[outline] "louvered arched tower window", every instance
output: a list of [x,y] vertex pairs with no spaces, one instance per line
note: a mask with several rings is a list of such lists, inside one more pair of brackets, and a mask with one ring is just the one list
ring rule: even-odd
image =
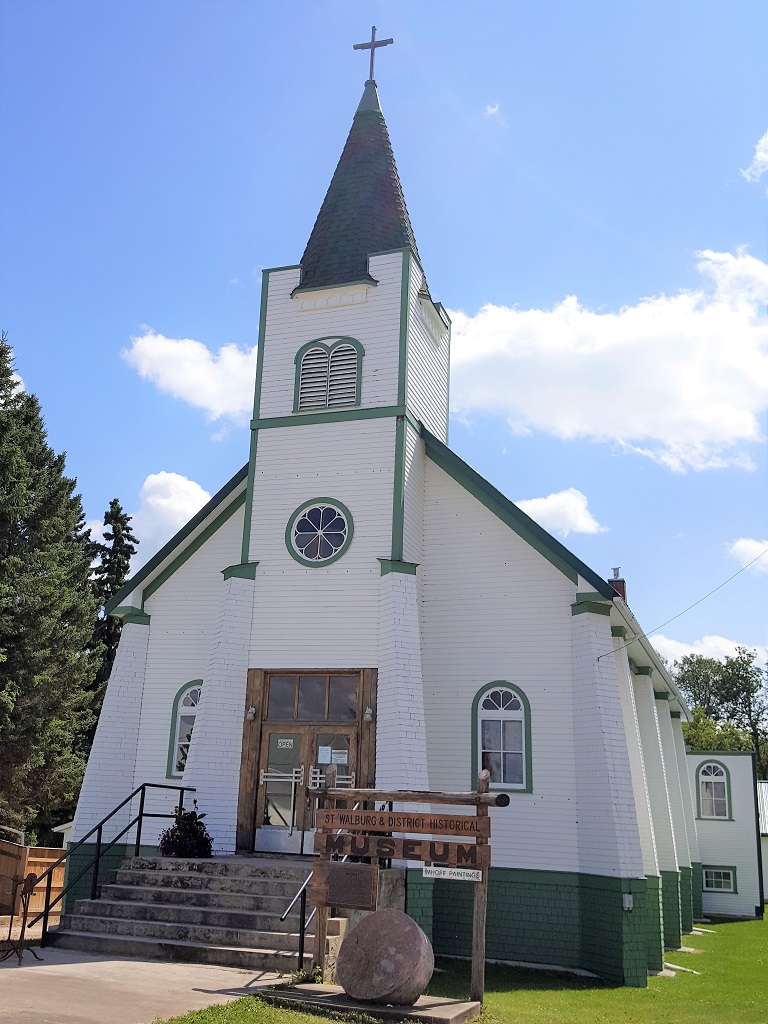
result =
[[362,359],[364,352],[362,345],[354,339],[347,337],[334,337],[315,340],[302,347],[295,357],[296,369],[294,412],[302,412],[360,405]]

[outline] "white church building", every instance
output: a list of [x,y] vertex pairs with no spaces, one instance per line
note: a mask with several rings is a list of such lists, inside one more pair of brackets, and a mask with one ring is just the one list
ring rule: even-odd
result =
[[[488,958],[581,967],[623,984],[642,985],[700,913],[704,875],[698,837],[701,818],[725,819],[716,800],[697,800],[697,786],[723,781],[697,767],[690,779],[682,730],[687,707],[615,585],[585,565],[454,453],[448,445],[450,320],[430,292],[417,250],[374,80],[368,80],[335,174],[299,264],[264,271],[249,462],[119,593],[107,611],[123,620],[122,634],[77,810],[71,841],[81,838],[141,782],[191,785],[219,855],[258,851],[296,853],[311,849],[311,793],[332,763],[349,786],[459,791],[474,789],[479,769],[490,769],[492,789],[510,794],[509,807],[492,809],[492,861],[487,933]],[[471,885],[424,879],[419,865],[408,865],[407,910],[429,932],[437,953],[466,954],[471,935]],[[762,897],[745,868],[739,875],[744,912],[753,915]],[[144,825],[143,842],[151,848],[163,823]]]

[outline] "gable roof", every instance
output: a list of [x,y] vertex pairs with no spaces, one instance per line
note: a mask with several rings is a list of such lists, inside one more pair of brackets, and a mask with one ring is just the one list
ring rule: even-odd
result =
[[355,115],[350,132],[301,260],[302,276],[298,291],[373,279],[368,274],[368,255],[408,247],[418,259],[418,252],[401,185],[387,128],[380,105],[375,81],[368,80]]
[[598,575],[525,513],[501,492],[473,469],[433,434],[421,424],[421,434],[424,440],[427,456],[529,544],[533,547],[575,584],[580,577],[591,585],[603,597],[612,600],[616,597],[616,592],[608,581]]

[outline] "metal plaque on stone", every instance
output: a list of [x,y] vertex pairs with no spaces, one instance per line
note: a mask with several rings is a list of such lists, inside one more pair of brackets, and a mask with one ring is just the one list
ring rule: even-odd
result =
[[356,864],[329,861],[321,862],[314,865],[312,884],[312,900],[317,905],[349,909],[376,910],[378,890],[378,866],[374,864]]

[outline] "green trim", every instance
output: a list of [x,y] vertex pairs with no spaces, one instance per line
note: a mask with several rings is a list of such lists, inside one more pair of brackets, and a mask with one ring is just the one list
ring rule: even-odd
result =
[[668,691],[658,691],[654,690],[654,699],[659,700],[668,701],[671,696]]
[[[697,820],[717,822],[728,821],[733,821],[732,810],[731,791],[730,772],[726,764],[714,757],[707,757],[697,765],[695,773],[696,807],[696,816]],[[700,773],[701,769],[708,764],[715,764],[722,768],[725,774],[726,794],[726,816],[703,816],[701,810],[701,796]],[[753,756],[751,751],[740,752]]]
[[146,586],[143,592],[143,601],[145,601],[155,593],[208,539],[215,534],[218,530],[246,501],[246,494],[244,490],[230,505],[199,534],[194,539],[173,561]]
[[259,563],[258,561],[236,564],[228,567],[221,571],[225,581],[234,578],[239,578],[251,580],[255,580],[256,570]]
[[179,703],[184,693],[192,687],[197,686],[202,687],[203,683],[203,679],[195,679],[186,682],[178,689],[174,697],[172,705],[171,717],[166,774],[166,778],[173,779],[179,779],[183,778],[183,773],[178,773],[174,771],[174,766],[176,742],[176,735]]
[[[233,476],[189,522],[169,540],[135,576],[128,580],[118,593],[112,597],[105,607],[105,611],[108,615],[123,602],[126,597],[134,592],[171,554],[174,550],[184,543],[187,539],[232,493],[247,478],[248,468],[247,464]],[[246,497],[244,491],[240,502]],[[144,599],[148,595],[144,592]]]
[[294,288],[291,293],[292,298],[298,294],[305,294],[313,292],[320,292],[333,289],[338,289],[362,286],[374,287],[378,285],[378,281],[371,276],[367,279],[363,279],[337,284],[303,286],[299,285]]
[[524,793],[532,793],[531,713],[529,700],[523,690],[518,686],[506,680],[496,680],[485,685],[478,690],[473,699],[471,713],[471,763],[472,767],[471,786],[475,786],[477,779],[477,774],[480,770],[478,743],[478,716],[480,699],[488,692],[496,688],[507,688],[515,692],[523,704],[523,716],[525,751],[525,787],[519,787],[493,786],[493,792]]
[[132,606],[119,606],[111,611],[109,614],[114,617],[120,618],[124,624],[130,623],[146,625],[150,624],[150,615],[142,610]]
[[408,390],[407,386],[409,321],[410,303],[411,264],[412,256],[410,250],[404,250],[402,257],[399,337],[398,397],[398,404],[403,406],[407,405],[408,397]]
[[381,577],[390,573],[397,573],[416,576],[416,571],[420,563],[416,563],[390,559],[378,558],[381,566]]
[[391,560],[396,562],[403,561],[404,525],[404,508],[406,430],[404,417],[398,416],[396,420],[395,435],[393,491],[391,544]]
[[650,666],[639,666],[631,658],[628,659],[630,668],[632,674],[651,677],[653,673],[653,668]]
[[422,426],[421,433],[424,440],[428,457],[482,503],[490,511],[515,532],[572,582],[576,585],[579,576],[588,581],[603,597],[612,599],[615,594],[612,587],[535,522],[505,496],[466,463],[426,428]]
[[681,719],[681,712],[677,711],[671,711],[669,716],[673,719]]
[[608,605],[591,601],[578,601],[571,604],[572,616],[578,615],[587,612],[605,616],[610,616],[611,609]]
[[[306,343],[300,347],[294,359],[295,367],[294,401],[293,408],[294,413],[300,412],[299,404],[300,400],[301,366],[304,355],[313,348],[323,349],[327,352],[329,360],[329,374],[330,372],[330,358],[334,349],[342,345],[348,345],[354,348],[357,354],[355,400],[347,404],[351,406],[359,406],[361,401],[362,371],[362,359],[365,354],[364,346],[356,339],[349,336],[336,335],[322,337]],[[336,340],[330,345],[324,343],[332,338]],[[324,409],[328,409],[327,405]]]
[[599,593],[592,591],[588,591],[586,592],[577,592],[575,599],[576,603],[587,603],[596,602],[601,603],[608,607],[612,606],[612,599],[606,599]]
[[263,370],[269,286],[270,270],[263,270],[262,276],[259,321],[257,345],[257,360],[255,384],[253,412],[254,418],[258,418],[260,410],[260,404]]
[[[285,545],[292,558],[299,563],[307,567],[318,569],[324,568],[342,557],[349,547],[353,538],[354,528],[353,518],[347,507],[336,499],[328,497],[316,497],[303,503],[291,515],[286,526],[285,535]],[[306,559],[295,551],[292,542],[292,532],[295,521],[306,509],[317,504],[330,504],[340,509],[347,519],[348,527],[347,537],[343,545],[331,557],[320,562]]]
[[611,637],[617,638],[626,639],[627,631],[625,627],[621,626],[615,626],[611,625]]
[[743,756],[755,758],[755,752],[752,750],[731,750],[727,751],[723,750],[705,750],[696,749],[687,751],[688,754],[697,755],[712,755],[715,757],[726,756],[724,757]]
[[326,423],[391,417],[404,415],[406,410],[398,405],[357,409],[353,408],[334,410],[323,409],[315,413],[309,412],[297,413],[287,416],[273,417],[262,419],[253,419],[250,425],[252,430],[321,423]]
[[250,553],[250,540],[252,521],[254,484],[255,484],[255,470],[258,441],[258,429],[251,432],[246,490],[246,498],[243,528],[243,536],[241,548],[241,562],[244,564],[248,562]]
[[[737,870],[736,866],[728,865],[719,865],[701,864],[702,891],[711,894],[720,894],[727,895],[738,894],[737,879]],[[732,874],[733,887],[727,890],[721,889],[709,888],[705,886],[705,874],[707,870],[730,871]]]

